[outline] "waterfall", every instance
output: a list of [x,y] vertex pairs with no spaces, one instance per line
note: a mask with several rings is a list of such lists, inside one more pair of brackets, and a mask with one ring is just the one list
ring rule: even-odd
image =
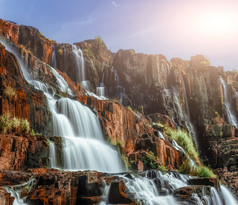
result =
[[49,155],[50,167],[53,168],[57,166],[56,159],[56,157],[55,144],[49,140],[48,139],[49,145]]
[[55,51],[55,45],[53,45],[53,49],[52,56],[51,64],[53,68],[57,68],[57,63]]
[[221,185],[221,192],[223,200],[225,205],[237,205],[238,203],[238,202],[233,195],[225,186]]
[[13,205],[28,205],[25,200],[26,200],[26,198],[21,196],[21,192],[24,191],[24,193],[27,189],[27,192],[30,192],[35,183],[35,180],[32,176],[29,181],[19,185],[6,186],[5,189],[7,192],[11,194],[11,196],[15,197],[15,200],[13,201]]
[[192,136],[194,141],[197,148],[198,149],[197,135],[193,124],[192,123],[190,119],[190,115],[188,106],[186,90],[184,86],[185,92],[185,103],[187,115],[184,114],[182,110],[182,108],[180,104],[179,95],[176,88],[174,87],[172,87],[173,93],[173,98],[175,103],[178,110],[178,112],[180,120],[185,121],[185,124],[189,132],[190,136]]
[[[53,135],[58,135],[62,136],[63,156],[64,158],[62,168],[72,170],[91,169],[106,172],[121,172],[124,170],[117,152],[104,140],[99,120],[96,114],[92,112],[89,108],[83,105],[79,102],[68,98],[56,98],[54,89],[48,84],[32,77],[20,58],[16,52],[1,40],[0,42],[5,46],[7,50],[15,55],[21,67],[24,76],[27,82],[45,94],[48,104],[49,109],[52,113],[53,127]],[[143,172],[143,176],[138,175],[134,176],[130,174],[122,175],[118,175],[125,183],[127,196],[136,200],[144,204],[181,204],[173,195],[176,189],[183,187],[188,185],[187,181],[189,177],[175,172],[168,172],[164,174],[158,170],[152,171]],[[220,204],[233,205],[238,204],[235,198],[228,189],[221,185],[221,194],[215,189],[211,187],[211,196],[204,195],[203,200],[207,200],[207,204],[216,204],[218,200]],[[14,205],[23,205],[25,202],[21,194],[22,187],[28,187],[29,191],[34,184],[34,178],[29,181],[21,185],[9,186],[5,190],[15,197]],[[68,92],[71,96],[73,93],[66,82],[55,69],[51,68],[51,72],[55,76],[59,89],[63,92]],[[50,153],[49,153],[51,166],[56,168],[55,145],[53,142],[49,142]],[[184,118],[176,92],[174,95],[179,112]],[[110,186],[105,186],[104,196],[107,204],[107,194],[110,194]],[[200,205],[202,201],[195,193],[193,197]],[[119,85],[119,79],[117,81]]]
[[102,79],[100,83],[99,87],[96,88],[96,93],[99,97],[103,97],[104,99],[105,95],[105,91],[104,80],[104,74],[105,74],[103,71]]
[[[4,44],[7,50],[16,56],[21,66],[24,76],[29,84],[33,85],[37,89],[43,91],[47,99],[49,109],[52,113],[53,127],[53,136],[60,136],[62,137],[64,161],[60,168],[78,170],[87,170],[91,169],[106,172],[122,172],[124,169],[117,151],[110,146],[104,139],[98,117],[90,109],[79,102],[68,98],[61,98],[59,99],[54,96],[55,93],[50,91],[51,86],[44,82],[33,79],[25,67],[21,59],[11,47]],[[62,92],[68,92],[71,96],[73,93],[64,79],[54,68],[50,68],[52,73],[55,77],[59,88]],[[55,159],[52,155],[55,153],[53,144],[50,143],[50,156],[51,166],[54,167]]]
[[81,82],[86,80],[85,71],[85,64],[82,50],[75,45],[72,45],[72,49],[75,57],[75,60],[78,72],[77,74],[77,78],[78,82],[80,82],[81,84]]
[[[191,204],[197,204],[204,205],[202,204],[211,205],[233,205],[237,204],[237,200],[235,198],[227,188],[222,185],[217,189],[213,187],[210,188],[210,195],[206,195],[207,192],[203,189],[200,194],[193,193],[191,197],[189,202],[181,202],[176,196],[176,190],[180,188],[189,186],[188,180],[195,177],[190,177],[186,175],[180,174],[176,172],[167,172],[163,173],[157,170],[150,170],[139,174],[140,175],[127,174],[119,175],[119,180],[123,180],[126,186],[125,193],[127,197],[136,201],[137,204],[156,205],[170,205]],[[110,195],[110,187],[108,193]],[[209,187],[206,188],[209,189]]]
[[238,128],[238,122],[237,118],[235,114],[235,111],[232,105],[231,92],[230,94],[229,88],[226,82],[224,81],[222,77],[220,77],[220,81],[222,85],[223,89],[224,98],[225,108],[228,120],[229,123],[233,125],[237,128]]

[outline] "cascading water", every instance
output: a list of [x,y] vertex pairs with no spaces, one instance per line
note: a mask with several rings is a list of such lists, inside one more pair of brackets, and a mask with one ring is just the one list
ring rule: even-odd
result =
[[29,181],[22,184],[18,185],[9,186],[5,187],[6,191],[11,194],[11,196],[15,197],[15,200],[14,200],[12,205],[29,205],[25,202],[25,198],[21,196],[21,194],[24,190],[25,193],[26,191],[29,192],[32,188],[33,185],[34,187],[35,179],[32,177]]
[[105,97],[105,93],[104,78],[104,74],[105,74],[103,71],[102,79],[100,83],[100,86],[96,88],[96,94],[100,97]]
[[178,95],[177,89],[174,87],[172,87],[173,91],[173,99],[175,103],[178,110],[179,117],[183,122],[184,120],[185,124],[188,129],[190,136],[192,136],[194,141],[197,148],[198,149],[197,135],[196,134],[195,129],[190,119],[190,115],[188,105],[186,91],[185,87],[184,86],[185,92],[185,103],[187,115],[184,114],[181,107]]
[[237,128],[238,128],[238,121],[236,116],[235,113],[234,109],[232,105],[231,94],[230,94],[228,86],[226,82],[224,81],[222,77],[220,77],[220,81],[223,87],[224,99],[225,107],[228,120],[229,123],[233,125]]
[[[180,188],[189,186],[188,181],[191,177],[174,172],[169,172],[163,173],[157,170],[151,170],[138,174],[140,175],[126,174],[120,175],[119,178],[124,181],[126,187],[125,192],[128,198],[135,200],[137,204],[154,205],[179,205],[183,204],[216,205],[233,205],[237,204],[237,201],[230,191],[222,185],[221,185],[219,190],[213,187],[210,188],[210,195],[206,195],[206,193],[203,189],[199,196],[195,193],[191,195],[190,201],[186,202],[178,200],[179,198],[176,197],[176,190]],[[110,195],[110,189],[109,192]]]
[[[24,76],[28,83],[32,85],[37,89],[43,91],[48,101],[48,106],[52,114],[54,131],[53,129],[53,134],[62,136],[64,157],[63,168],[68,169],[94,169],[107,172],[119,172],[123,170],[118,154],[111,146],[106,144],[103,137],[99,121],[96,115],[88,108],[77,101],[66,98],[59,99],[54,97],[55,91],[51,86],[44,82],[34,79],[30,74],[19,57],[10,46],[0,41],[5,46],[7,50],[15,54],[20,64]],[[164,174],[156,170],[154,175],[151,171],[147,171],[144,176],[122,175],[118,176],[126,183],[126,192],[128,196],[135,199],[139,202],[145,204],[180,204],[173,195],[176,188],[187,186],[188,177],[184,175],[176,174],[172,172]],[[212,190],[214,197],[204,195],[202,200],[207,201],[207,204],[214,204],[218,197],[219,196],[223,204],[228,205],[234,205],[238,203],[229,191],[223,186],[221,186],[221,194],[217,194],[217,189]],[[23,186],[31,187],[32,181],[31,181],[21,185],[6,187],[6,190],[15,197],[14,205],[25,204],[24,199],[21,198],[20,194]],[[72,94],[72,92],[65,80],[51,67],[51,71],[57,80],[58,86],[61,91]],[[50,150],[49,154],[50,158],[51,167],[56,167],[55,146],[53,142],[49,142]],[[105,185],[105,200],[107,204],[107,195],[110,187]],[[194,200],[200,203],[201,199],[194,194]]]
[[55,51],[55,45],[53,45],[52,59],[51,62],[52,67],[55,68],[57,67],[57,63]]
[[[29,73],[21,60],[11,47],[4,44],[7,50],[13,53],[17,57],[24,75],[28,83],[32,85],[37,89],[43,91],[48,101],[48,107],[52,114],[53,124],[53,135],[63,137],[63,147],[64,161],[62,167],[66,169],[72,169],[76,170],[87,169],[92,169],[107,172],[120,172],[124,170],[118,154],[112,147],[105,142],[98,118],[89,108],[81,104],[80,102],[72,100],[68,98],[63,98],[59,99],[54,97],[54,93],[48,90],[52,87],[45,82],[41,82],[37,80],[33,80],[33,78]],[[62,92],[68,92],[71,96],[73,93],[67,83],[55,69],[50,68],[57,81],[58,87]],[[53,144],[50,143],[50,159],[52,167],[56,167],[56,161],[53,156],[54,150]]]
[[75,60],[78,71],[77,78],[78,82],[80,82],[80,83],[84,81],[86,81],[85,70],[85,64],[82,50],[75,45],[72,45],[72,49],[75,56]]

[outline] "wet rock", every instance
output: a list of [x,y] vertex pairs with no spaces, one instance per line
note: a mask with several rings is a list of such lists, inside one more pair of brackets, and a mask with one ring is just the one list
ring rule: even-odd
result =
[[124,182],[120,180],[120,181],[113,182],[110,187],[109,194],[108,203],[111,204],[136,204],[134,203],[133,203],[131,199],[129,199],[125,193],[125,187],[126,189]]
[[219,189],[219,182],[217,178],[192,178],[194,179],[189,179],[188,181],[188,185],[198,185],[211,186],[216,187],[214,188]]

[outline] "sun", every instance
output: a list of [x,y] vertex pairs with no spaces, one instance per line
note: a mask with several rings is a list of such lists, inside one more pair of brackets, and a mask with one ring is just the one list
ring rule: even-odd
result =
[[212,10],[205,12],[198,15],[196,22],[196,26],[200,33],[207,35],[231,35],[238,30],[238,15],[235,13],[222,10],[215,10],[211,11]]

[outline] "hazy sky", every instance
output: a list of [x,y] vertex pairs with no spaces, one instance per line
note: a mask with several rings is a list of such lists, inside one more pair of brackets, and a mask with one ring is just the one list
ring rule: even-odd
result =
[[221,65],[228,69],[238,68],[238,0],[130,0],[25,0],[0,0],[0,18],[13,21],[19,24],[30,25],[37,28],[47,37],[58,42],[65,42],[72,43],[94,38],[96,36],[101,36],[109,49],[115,52],[121,48],[126,49],[132,48],[139,52],[154,54],[162,54],[166,56],[168,60],[174,57],[179,57],[184,59],[188,59],[192,56],[198,54],[203,54],[210,60],[212,65]]

